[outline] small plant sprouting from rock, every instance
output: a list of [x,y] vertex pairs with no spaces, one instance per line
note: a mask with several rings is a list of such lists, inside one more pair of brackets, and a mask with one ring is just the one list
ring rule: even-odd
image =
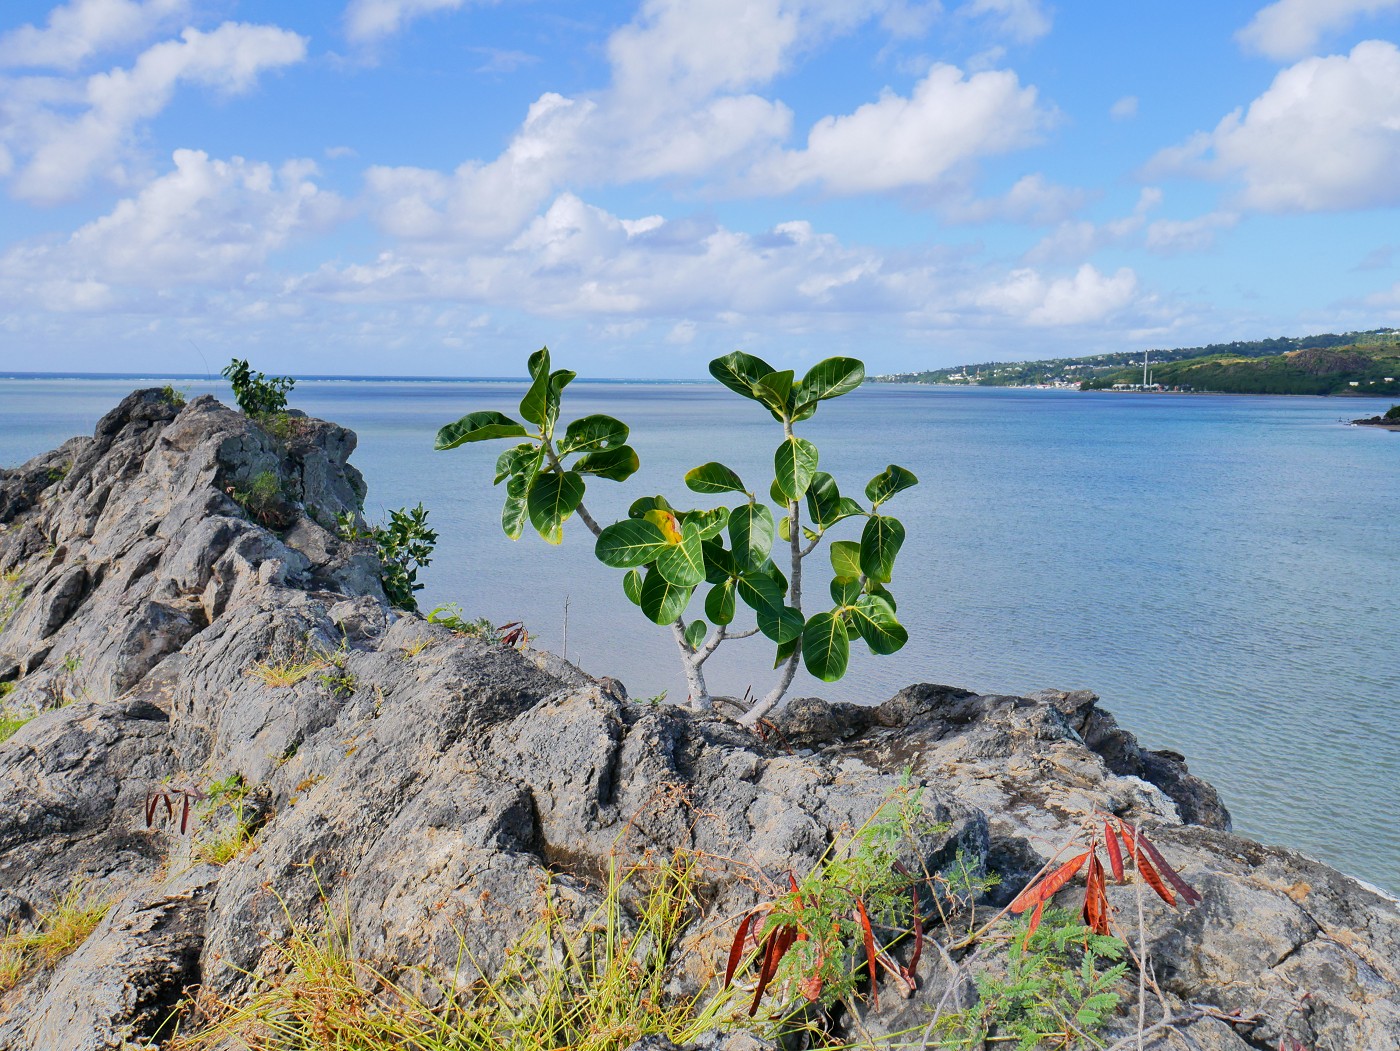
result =
[[221,375],[230,380],[235,399],[241,410],[250,417],[261,417],[284,411],[287,405],[287,394],[296,385],[292,377],[269,377],[250,368],[248,361],[235,358],[221,371]]
[[178,832],[182,837],[189,830],[192,805],[206,798],[206,794],[194,787],[177,787],[165,780],[148,791],[145,806],[145,824],[148,829],[154,827],[162,807],[165,813],[164,818],[167,829],[176,828],[175,815],[179,813]]
[[438,538],[437,532],[428,527],[428,512],[420,503],[414,507],[389,511],[389,522],[386,526],[358,527],[355,522],[356,516],[347,512],[337,516],[338,533],[342,539],[351,541],[368,540],[375,544],[381,566],[381,580],[386,596],[392,605],[401,610],[417,613],[418,605],[414,594],[425,586],[417,581],[418,568],[429,566]]
[[241,774],[235,773],[212,783],[201,807],[201,831],[197,837],[193,852],[195,859],[217,865],[224,865],[256,845],[256,832],[247,809],[250,788]]
[[[776,645],[777,684],[740,719],[752,727],[783,699],[801,661],[821,681],[837,681],[847,670],[851,638],[862,638],[874,654],[892,654],[908,641],[887,586],[906,531],[898,520],[881,512],[885,502],[918,481],[908,470],[891,464],[864,487],[869,507],[841,494],[832,476],[818,469],[817,446],[795,434],[796,425],[814,416],[821,402],[855,391],[864,378],[864,364],[853,358],[830,358],[816,364],[799,381],[792,370],[778,371],[760,359],[738,351],[710,362],[710,373],[732,391],[764,408],[783,428],[774,456],[774,478],[766,490],[778,507],[778,518],[729,467],[712,460],[686,473],[685,485],[696,494],[742,496],[738,506],[681,510],[659,494],[634,501],[625,520],[602,528],[583,505],[587,477],[623,482],[639,468],[638,456],[627,443],[629,427],[608,415],[589,415],[573,421],[558,434],[563,389],[576,377],[570,370],[551,371],[547,348],[529,357],[530,384],[519,411],[534,430],[496,411],[473,412],[439,430],[435,448],[445,450],[480,441],[503,438],[526,439],[499,455],[495,483],[507,482],[501,526],[511,539],[519,539],[527,522],[549,543],[561,543],[564,522],[575,513],[596,538],[595,554],[605,565],[624,570],[623,591],[648,619],[673,631],[694,709],[710,710],[713,706],[702,668],[725,640],[763,633]],[[833,527],[847,518],[865,518],[859,541],[839,540],[830,546],[832,607],[808,616],[803,609],[803,564]],[[702,583],[710,586],[703,605],[710,622],[684,619],[692,597]],[[757,627],[731,634],[738,601],[754,610]],[[775,538],[787,545],[786,574],[773,560]]]
[[184,393],[173,386],[173,385],[167,384],[160,389],[160,396],[169,404],[178,409],[183,407],[186,403],[186,397]]
[[529,633],[521,622],[509,622],[496,627],[486,616],[467,620],[458,604],[451,603],[434,608],[425,618],[431,623],[441,625],[459,634],[516,648],[528,645]]
[[358,685],[356,677],[345,669],[349,652],[344,641],[335,649],[315,646],[308,639],[300,649],[299,653],[281,660],[268,660],[256,662],[244,673],[272,688],[286,688],[294,686],[315,674],[319,682],[327,687],[333,697],[349,696]]
[[0,633],[3,633],[12,617],[17,612],[25,594],[25,586],[23,582],[21,570],[16,569],[0,573]]
[[281,478],[274,471],[263,471],[253,476],[246,489],[230,486],[226,490],[233,500],[238,504],[258,523],[271,528],[282,528],[289,524],[293,514],[291,503],[283,489]]
[[6,992],[34,970],[52,967],[79,947],[98,925],[111,907],[111,900],[92,895],[81,880],[75,880],[67,892],[46,911],[42,912],[32,930],[7,933],[0,941],[0,993]]

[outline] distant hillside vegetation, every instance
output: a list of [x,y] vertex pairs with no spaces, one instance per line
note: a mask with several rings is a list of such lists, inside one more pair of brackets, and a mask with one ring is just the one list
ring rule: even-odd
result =
[[[1344,393],[1392,393],[1384,381],[1386,376],[1400,378],[1393,362],[1400,349],[1400,331],[1386,328],[1340,334],[1327,333],[1303,337],[1283,337],[1200,346],[1016,362],[987,362],[943,369],[874,377],[873,382],[904,382],[992,386],[1059,385],[1098,389],[1124,383],[1141,384],[1144,352],[1155,383],[1167,386],[1189,385],[1197,389],[1258,393]],[[1178,378],[1177,366],[1191,366],[1193,379]],[[1255,371],[1251,363],[1274,362]],[[1354,390],[1349,385],[1354,379],[1360,386]]]
[[[1344,394],[1381,396],[1400,394],[1400,343],[1394,341],[1333,347],[1310,347],[1258,359],[1222,354],[1151,365],[1153,385],[1170,388],[1235,393],[1335,395]],[[1082,389],[1102,389],[1120,385],[1139,385],[1142,377],[1140,368],[1119,370],[1085,380]]]

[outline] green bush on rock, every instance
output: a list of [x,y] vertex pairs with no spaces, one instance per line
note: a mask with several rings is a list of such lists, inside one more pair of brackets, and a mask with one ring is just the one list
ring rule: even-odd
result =
[[[702,666],[725,640],[763,634],[776,646],[777,683],[740,720],[752,726],[782,700],[800,663],[822,681],[836,681],[847,671],[851,640],[861,639],[874,654],[894,653],[908,640],[887,585],[906,532],[901,522],[881,511],[885,502],[918,481],[908,470],[892,464],[865,485],[866,505],[841,493],[833,476],[819,469],[818,447],[795,433],[796,425],[813,417],[821,402],[850,393],[865,379],[863,362],[839,356],[818,362],[801,379],[740,351],[712,360],[709,372],[730,390],[762,406],[783,427],[768,493],[777,513],[754,494],[734,470],[713,460],[687,472],[684,484],[694,493],[740,499],[736,505],[684,510],[660,494],[633,501],[626,519],[602,528],[582,504],[590,477],[625,482],[640,466],[625,423],[606,415],[583,416],[559,430],[563,391],[577,374],[565,369],[552,371],[547,347],[529,357],[531,384],[519,406],[525,425],[494,410],[473,412],[437,432],[437,450],[493,439],[524,439],[498,456],[494,482],[507,484],[501,525],[511,540],[520,538],[527,522],[550,544],[562,543],[564,522],[575,514],[596,538],[595,555],[604,564],[623,571],[623,591],[651,622],[672,628],[694,708],[706,711],[713,707]],[[864,518],[859,540],[836,540],[829,546],[831,607],[808,615],[803,608],[803,563],[840,521]],[[731,633],[740,603],[754,611],[756,627]],[[693,598],[703,584],[705,619],[685,619]],[[776,563],[785,552],[786,572]]]

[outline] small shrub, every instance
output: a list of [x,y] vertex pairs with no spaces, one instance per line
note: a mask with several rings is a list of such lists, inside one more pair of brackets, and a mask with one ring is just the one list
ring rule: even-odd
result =
[[12,988],[30,971],[53,966],[70,954],[89,936],[110,909],[112,901],[95,897],[87,893],[83,881],[74,881],[64,896],[47,911],[41,914],[33,930],[19,933],[13,932],[0,939],[0,993]]
[[470,620],[466,619],[457,602],[435,607],[426,617],[430,623],[441,625],[459,634],[494,642],[500,641],[495,628],[487,617],[481,617]]
[[160,396],[168,403],[177,409],[183,407],[186,403],[186,397],[184,393],[173,387],[173,385],[168,384],[160,389]]
[[300,655],[279,662],[267,661],[257,662],[244,673],[273,688],[285,688],[294,686],[315,674],[318,682],[327,687],[333,697],[349,696],[358,687],[357,677],[345,670],[348,651],[343,643],[338,649],[320,649],[308,645]]
[[290,502],[283,489],[280,477],[273,471],[262,471],[253,477],[246,490],[230,486],[228,490],[229,494],[254,520],[265,526],[279,528],[288,524],[292,516]]
[[417,613],[418,607],[414,594],[425,586],[417,582],[417,569],[428,566],[439,535],[427,526],[427,510],[420,503],[413,508],[405,508],[389,511],[389,525],[362,529],[355,525],[354,515],[343,513],[337,517],[338,535],[349,541],[368,540],[375,543],[381,566],[381,581],[387,598],[395,608]]
[[1383,418],[1387,420],[1400,422],[1400,404],[1393,406],[1385,413]]
[[260,417],[283,411],[287,405],[287,393],[295,386],[295,380],[290,377],[269,377],[262,373],[253,371],[246,360],[235,358],[221,371],[221,375],[230,380],[236,402],[244,413],[251,417]]

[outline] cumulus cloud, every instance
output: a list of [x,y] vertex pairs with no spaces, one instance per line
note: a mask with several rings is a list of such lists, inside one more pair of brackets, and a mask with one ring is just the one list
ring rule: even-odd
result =
[[1149,251],[1164,255],[1173,255],[1204,251],[1213,248],[1219,231],[1233,228],[1239,222],[1239,215],[1231,211],[1216,211],[1188,220],[1171,220],[1163,219],[1152,222],[1146,229],[1145,244]]
[[1346,55],[1306,59],[1279,73],[1267,91],[1243,110],[1236,110],[1224,118],[1211,133],[1198,133],[1182,145],[1162,151],[1149,163],[1148,171],[1239,178],[1243,183],[1240,205],[1264,211],[1301,212],[1378,207],[1400,203],[1400,87],[1400,49],[1386,41],[1364,41]]
[[942,210],[944,217],[953,222],[976,223],[999,220],[1032,225],[1046,225],[1062,222],[1084,205],[1089,196],[1084,190],[1050,183],[1040,172],[1021,177],[1002,197],[949,202]]
[[1098,224],[1087,220],[1068,220],[1063,222],[1025,254],[1025,262],[1036,264],[1081,260],[1107,247],[1120,246],[1136,240],[1146,224],[1148,215],[1162,204],[1163,194],[1159,188],[1151,186],[1142,189],[1132,212]]
[[966,76],[955,66],[940,64],[933,67],[907,98],[887,90],[878,101],[862,106],[849,115],[825,117],[811,128],[805,150],[783,151],[755,168],[750,184],[767,192],[782,193],[812,182],[831,192],[843,194],[886,191],[934,184],[957,166],[978,158],[1003,153],[1036,142],[1053,119],[1053,113],[1039,104],[1034,86],[1022,86],[1013,71],[989,71]]
[[455,10],[463,6],[468,0],[351,0],[344,15],[346,36],[356,44],[368,44],[399,32],[410,22],[426,15],[441,11]]
[[167,107],[180,83],[199,84],[231,95],[249,90],[264,71],[301,61],[305,57],[306,39],[277,27],[226,23],[209,33],[187,27],[177,40],[163,41],[143,51],[130,68],[120,68],[88,77],[82,85],[49,85],[50,97],[29,96],[6,105],[8,121],[0,131],[0,145],[14,157],[11,189],[17,196],[38,203],[53,203],[73,196],[100,172],[117,174],[135,129]]
[[1125,267],[1108,276],[1089,264],[1084,264],[1070,277],[1048,278],[1033,269],[1016,269],[1003,280],[980,291],[974,297],[974,302],[1032,326],[1065,326],[1103,320],[1127,308],[1137,296],[1138,284],[1134,271]]
[[1052,25],[1051,17],[1039,0],[972,0],[959,10],[966,16],[987,18],[997,25],[1000,31],[1021,43],[1029,43],[1049,33]]
[[1258,11],[1252,20],[1236,34],[1236,39],[1245,50],[1281,61],[1293,60],[1313,53],[1324,35],[1344,29],[1363,16],[1400,8],[1400,0],[1277,0]]
[[188,0],[74,0],[53,9],[43,29],[29,23],[0,35],[0,67],[22,67],[73,70],[94,56],[108,50],[141,43],[186,14],[189,6]]

